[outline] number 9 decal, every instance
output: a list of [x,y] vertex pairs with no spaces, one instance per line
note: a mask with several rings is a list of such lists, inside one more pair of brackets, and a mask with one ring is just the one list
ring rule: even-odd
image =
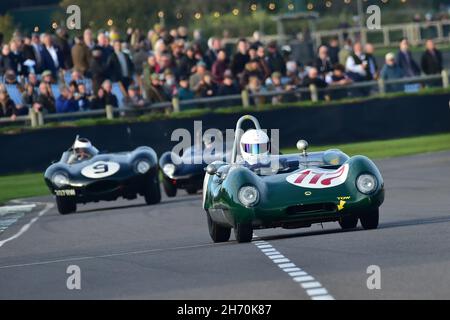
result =
[[99,161],[82,169],[81,174],[86,177],[96,179],[108,177],[113,175],[119,171],[120,167],[119,163],[113,162],[109,162]]

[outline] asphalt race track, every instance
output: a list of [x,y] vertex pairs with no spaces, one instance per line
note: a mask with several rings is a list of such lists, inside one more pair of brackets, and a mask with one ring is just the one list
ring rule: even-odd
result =
[[[108,202],[80,206],[77,215],[61,216],[46,203],[54,204],[51,197],[28,199],[28,203],[38,203],[31,211],[23,214],[0,235],[0,299],[304,299],[319,298],[352,299],[449,299],[450,292],[450,152],[377,161],[386,182],[386,201],[381,210],[380,229],[373,231],[364,231],[360,228],[350,232],[342,232],[337,223],[316,225],[309,229],[287,230],[280,229],[256,231],[255,243],[238,245],[234,240],[228,243],[216,245],[211,242],[207,229],[206,218],[201,208],[201,195],[193,196],[182,195],[174,199],[163,198],[161,205],[150,207],[142,205],[144,200]],[[81,290],[67,290],[67,269],[72,264],[81,268]],[[371,264],[381,267],[381,290],[367,289],[367,269]],[[270,256],[270,252],[275,252],[276,257]]]

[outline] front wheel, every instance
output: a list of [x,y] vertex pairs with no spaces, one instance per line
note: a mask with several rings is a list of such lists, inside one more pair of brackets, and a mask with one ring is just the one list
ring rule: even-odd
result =
[[252,241],[253,235],[253,228],[251,224],[244,224],[238,223],[234,229],[235,236],[236,240],[240,243],[247,243]]
[[345,216],[340,219],[339,223],[340,225],[343,230],[355,229],[358,223],[358,216],[352,215],[350,216]]
[[177,187],[169,181],[167,179],[163,179],[163,184],[164,190],[167,196],[167,197],[172,198],[176,196],[177,192]]
[[152,179],[151,179],[147,182],[143,193],[145,198],[146,204],[149,205],[153,205],[159,203],[161,200],[161,194],[158,175],[157,177],[157,175]]
[[208,227],[210,236],[212,240],[216,243],[228,242],[231,234],[231,228],[224,227],[214,222],[211,217],[208,211],[207,213]]
[[377,229],[379,224],[379,210],[378,208],[373,210],[366,212],[360,216],[361,225],[362,225],[364,229],[369,230]]
[[67,197],[64,197],[56,196],[56,200],[57,208],[59,212],[61,215],[65,215],[73,213],[75,213],[77,209],[77,205],[75,200]]

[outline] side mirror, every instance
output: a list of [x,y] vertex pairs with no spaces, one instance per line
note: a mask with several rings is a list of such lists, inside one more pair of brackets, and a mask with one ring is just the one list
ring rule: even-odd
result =
[[209,164],[206,169],[206,172],[210,175],[215,175],[217,173],[218,169],[218,167],[214,164]]
[[303,153],[306,153],[307,148],[308,150],[309,145],[307,141],[303,140],[299,140],[296,145],[298,150]]

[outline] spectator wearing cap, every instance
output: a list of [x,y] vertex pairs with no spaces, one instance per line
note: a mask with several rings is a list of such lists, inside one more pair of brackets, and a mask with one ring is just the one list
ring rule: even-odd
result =
[[129,56],[122,51],[122,47],[120,41],[116,40],[113,44],[114,48],[114,52],[110,56],[107,64],[109,79],[114,82],[120,82],[124,87],[127,90],[132,81],[132,77],[134,72],[134,67],[132,62]]
[[146,97],[150,102],[151,103],[155,103],[169,101],[170,99],[161,81],[160,75],[153,73],[150,77],[150,83],[149,85],[146,89]]
[[127,94],[123,99],[124,106],[127,108],[141,108],[145,106],[145,101],[141,94],[140,95],[140,90],[138,86],[134,85],[133,85],[128,88]]
[[248,43],[246,39],[240,39],[237,44],[237,51],[234,55],[232,59],[230,67],[232,72],[235,77],[238,77],[244,70],[247,63],[249,62],[250,58],[248,52]]
[[409,49],[409,43],[407,39],[403,39],[400,43],[400,48],[397,54],[397,56],[396,60],[398,64],[403,70],[404,73],[406,77],[410,77],[419,76],[421,72],[419,67],[415,60],[413,58],[411,53]]
[[178,97],[180,101],[185,100],[191,100],[195,98],[195,92],[190,89],[189,82],[190,82],[188,78],[186,77],[181,77],[179,83],[178,93]]
[[328,53],[328,47],[324,45],[323,45],[319,47],[318,51],[318,55],[315,61],[314,67],[315,66],[318,70],[320,75],[324,80],[326,76],[326,75],[332,71],[332,65],[331,60]]
[[220,84],[222,83],[224,79],[224,75],[229,66],[229,62],[228,60],[226,50],[222,49],[218,51],[217,55],[217,59],[212,66],[212,75],[216,83]]
[[436,47],[432,39],[426,40],[426,49],[422,56],[421,61],[421,66],[424,73],[428,75],[439,74],[443,71],[443,61],[442,54]]
[[12,85],[16,85],[18,84],[17,77],[16,73],[12,69],[8,69],[10,70],[7,70],[4,76],[4,80],[5,84]]
[[[402,79],[400,78],[406,77],[404,71],[398,63],[396,63],[395,57],[394,53],[388,53],[385,57],[385,64],[382,69],[380,75],[381,78],[386,81],[391,80]],[[400,84],[386,84],[386,92],[390,92],[401,91],[404,87]]]
[[275,72],[279,72],[283,75],[282,76],[286,75],[286,66],[285,61],[283,57],[279,51],[278,48],[276,41],[273,41],[268,44],[267,53],[267,61],[270,69],[272,73]]
[[61,89],[60,94],[56,100],[56,112],[59,113],[66,113],[75,112],[79,111],[78,105],[74,97],[73,92],[67,87],[65,86]]
[[189,85],[192,91],[196,92],[199,88],[201,82],[207,70],[206,64],[202,61],[200,61],[199,63],[198,61],[196,68],[196,72],[190,76],[189,81]]
[[15,120],[16,117],[18,112],[17,111],[16,106],[12,99],[10,98],[8,93],[6,89],[2,84],[0,87],[0,117],[8,117],[14,120]]
[[91,53],[89,49],[85,44],[80,37],[75,37],[75,43],[73,47],[71,49],[71,55],[74,69],[84,75],[86,75],[86,74],[89,69],[90,65]]
[[[346,75],[344,66],[340,64],[335,64],[333,68],[333,72],[326,77],[326,81],[328,85],[332,87],[343,86],[351,84],[353,82],[351,78]],[[340,99],[344,98],[348,96],[348,91],[346,90],[331,90],[330,96],[334,100]]]
[[53,41],[50,34],[44,34],[42,38],[43,40],[43,45],[41,53],[42,57],[42,69],[50,71],[54,79],[57,79],[58,73],[60,69],[64,64],[63,56],[59,48],[53,45]]

